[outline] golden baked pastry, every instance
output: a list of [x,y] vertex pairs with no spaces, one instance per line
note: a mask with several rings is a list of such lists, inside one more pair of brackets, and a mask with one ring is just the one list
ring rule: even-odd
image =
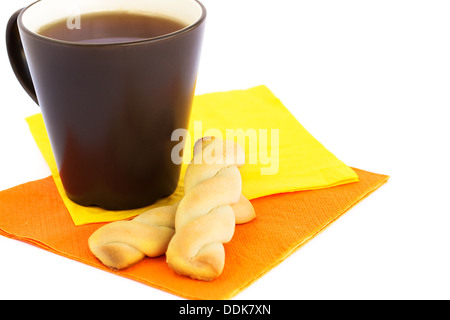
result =
[[194,156],[186,171],[185,180],[185,194],[178,206],[175,218],[175,233],[170,242],[166,254],[168,266],[178,273],[196,279],[208,281],[215,279],[222,273],[225,262],[225,253],[223,243],[227,243],[232,239],[235,228],[235,215],[231,205],[238,203],[242,196],[242,182],[239,167],[245,163],[245,154],[241,147],[233,141],[224,141],[212,138],[207,142],[205,138],[197,142],[194,148]]
[[145,256],[152,257],[160,256],[166,252],[167,246],[175,231],[174,224],[176,209],[178,204],[171,206],[167,206],[151,209],[139,215],[132,220],[126,221],[117,221],[104,225],[95,231],[88,240],[88,244],[91,251],[103,264],[110,268],[120,270],[128,267],[142,260]]

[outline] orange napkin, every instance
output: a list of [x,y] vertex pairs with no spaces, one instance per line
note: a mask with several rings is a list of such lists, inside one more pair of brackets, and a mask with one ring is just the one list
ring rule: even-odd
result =
[[[103,223],[75,226],[66,207],[63,202],[52,177],[31,182],[0,192],[0,234],[14,239],[21,240],[66,257],[146,284],[185,298],[194,299],[227,299],[232,298],[282,261],[353,206],[388,180],[388,176],[372,173],[354,168],[359,177],[359,182],[324,189],[280,194],[268,196],[252,200],[257,216],[255,220],[247,224],[236,226],[235,235],[230,243],[225,244],[226,260],[225,269],[220,277],[211,282],[198,281],[177,275],[167,266],[164,255],[158,258],[146,258],[135,266],[119,272],[112,271],[103,266],[90,252],[87,245],[87,238]],[[280,284],[280,291],[287,284]]]

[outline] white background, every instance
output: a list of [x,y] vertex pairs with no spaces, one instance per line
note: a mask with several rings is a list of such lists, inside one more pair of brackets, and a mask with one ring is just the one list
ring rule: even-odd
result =
[[[249,88],[261,84],[267,85],[306,128],[335,155],[350,166],[392,176],[388,183],[355,207],[282,263],[236,297],[240,299],[450,299],[450,204],[448,200],[450,188],[449,126],[450,86],[450,7],[449,1],[379,0],[375,1],[203,0],[209,12],[197,88],[197,93]],[[0,237],[0,299],[179,299],[172,295],[56,255],[21,242]],[[51,175],[32,138],[23,117],[40,112],[17,81],[9,65],[3,40],[0,51],[0,190]],[[9,16],[17,9],[30,4],[29,0],[0,1],[0,24],[5,28]]]

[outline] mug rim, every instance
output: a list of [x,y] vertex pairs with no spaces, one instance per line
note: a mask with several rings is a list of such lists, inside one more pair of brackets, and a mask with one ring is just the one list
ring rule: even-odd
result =
[[177,37],[190,31],[195,29],[205,21],[207,13],[205,6],[198,0],[191,0],[199,5],[201,12],[200,17],[194,22],[190,24],[185,27],[180,29],[173,32],[154,37],[130,41],[122,42],[93,43],[87,43],[62,40],[44,36],[38,33],[33,31],[26,27],[22,20],[23,14],[31,7],[42,1],[43,0],[38,0],[27,6],[23,8],[19,14],[17,20],[19,29],[26,32],[30,35],[46,41],[58,44],[70,45],[84,47],[95,47],[126,46],[157,42],[168,39]]

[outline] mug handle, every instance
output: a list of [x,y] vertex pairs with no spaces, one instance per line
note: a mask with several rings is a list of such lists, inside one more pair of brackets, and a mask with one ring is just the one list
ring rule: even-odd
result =
[[11,17],[8,22],[6,32],[6,42],[8,55],[10,62],[12,68],[18,80],[22,86],[32,99],[39,105],[38,101],[28,65],[23,48],[22,42],[20,36],[17,23],[18,16],[23,9],[18,9]]

